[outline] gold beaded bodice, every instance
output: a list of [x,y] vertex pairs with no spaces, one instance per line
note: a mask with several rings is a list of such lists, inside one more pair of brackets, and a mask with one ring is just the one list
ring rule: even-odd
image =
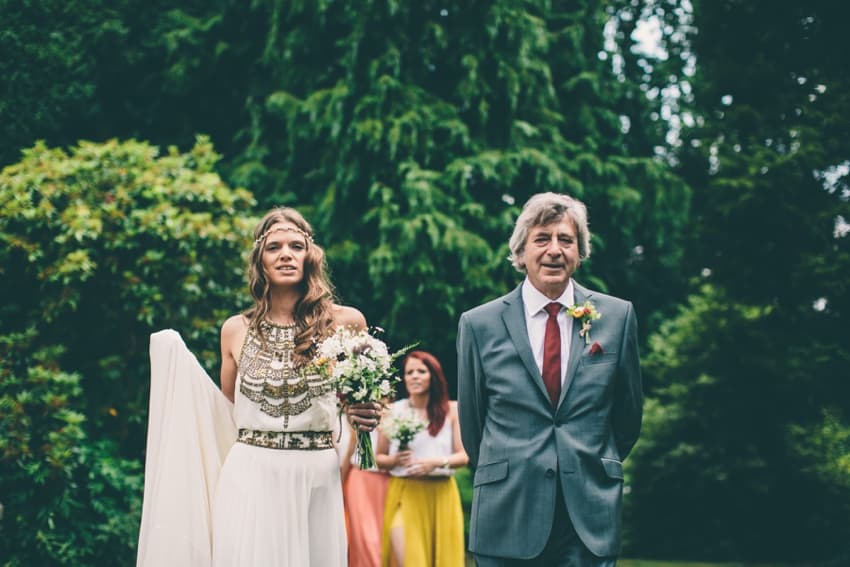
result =
[[291,417],[300,415],[308,410],[317,398],[327,397],[332,390],[330,381],[317,374],[308,374],[301,368],[296,367],[293,357],[296,329],[295,325],[279,325],[264,321],[259,324],[264,338],[262,340],[254,328],[249,328],[240,357],[238,375],[239,392],[250,401],[255,403],[263,414],[276,418],[283,417],[282,429],[287,430]]

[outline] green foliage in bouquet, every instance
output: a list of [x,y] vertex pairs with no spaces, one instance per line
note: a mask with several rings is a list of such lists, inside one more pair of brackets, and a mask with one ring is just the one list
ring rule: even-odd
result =
[[410,443],[418,433],[427,427],[427,423],[418,417],[412,409],[411,411],[388,416],[381,425],[381,428],[388,438],[399,441],[399,449],[403,450],[407,449]]

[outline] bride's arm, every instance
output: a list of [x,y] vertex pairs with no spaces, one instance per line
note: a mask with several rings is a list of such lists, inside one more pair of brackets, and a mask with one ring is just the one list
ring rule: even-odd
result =
[[238,351],[244,338],[247,327],[247,323],[242,315],[235,315],[226,320],[221,329],[221,357],[222,361],[220,375],[220,381],[222,393],[232,402],[234,401],[236,376],[237,374],[237,361]]

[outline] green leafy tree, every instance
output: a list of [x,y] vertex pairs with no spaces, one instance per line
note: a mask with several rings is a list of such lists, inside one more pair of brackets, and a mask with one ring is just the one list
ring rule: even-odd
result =
[[608,61],[601,59],[606,4],[595,2],[523,3],[492,1],[447,6],[439,3],[365,3],[355,10],[320,4],[293,5],[289,11],[268,10],[267,49],[261,62],[271,90],[258,92],[247,104],[253,117],[248,145],[227,165],[234,182],[252,186],[261,203],[296,203],[315,221],[320,239],[327,243],[335,277],[344,298],[362,308],[401,341],[419,340],[453,367],[455,325],[459,312],[509,289],[519,278],[505,260],[507,240],[518,208],[533,192],[552,191],[571,193],[589,202],[597,252],[580,275],[590,285],[629,295],[649,311],[664,301],[658,287],[634,273],[654,273],[663,281],[675,282],[679,240],[688,205],[688,191],[663,162],[635,150],[620,114],[627,93]]
[[40,144],[24,152],[24,159],[0,172],[0,296],[15,299],[0,305],[0,336],[4,337],[3,377],[0,395],[3,435],[0,470],[5,518],[2,523],[2,539],[13,547],[12,564],[89,564],[114,552],[114,562],[129,562],[135,542],[141,493],[139,456],[143,453],[149,373],[147,346],[150,332],[170,326],[181,332],[210,373],[218,366],[218,328],[225,317],[246,306],[245,254],[249,247],[254,202],[249,192],[228,188],[213,171],[218,158],[210,143],[202,137],[187,154],[171,149],[164,155],[146,142],[81,143],[67,152]]
[[[828,390],[841,389],[840,379],[829,374],[837,370],[829,357],[806,358],[797,329],[787,327],[786,318],[772,307],[731,302],[727,294],[706,284],[650,341],[651,352],[644,362],[645,375],[651,382],[653,395],[647,407],[644,433],[634,455],[631,478],[630,548],[639,555],[748,560],[805,560],[835,557],[847,535],[845,522],[850,496],[846,482],[838,482],[848,458],[847,428],[835,414],[814,410]],[[811,375],[826,383],[813,385]]]
[[[76,136],[85,136],[84,127],[95,116],[94,99],[93,62],[89,55],[86,29],[98,29],[98,17],[95,10],[76,10],[78,2],[22,2],[11,0],[0,0],[0,52],[4,53],[0,61],[0,75],[4,78],[0,90],[0,167],[20,158],[20,148],[29,147],[39,135],[44,137],[73,132]],[[64,135],[58,135],[64,143],[75,141]]]
[[[233,185],[251,187],[262,208],[284,203],[299,206],[316,225],[321,243],[326,244],[342,298],[365,309],[370,321],[383,325],[401,342],[419,338],[445,361],[453,359],[453,332],[458,312],[514,286],[517,276],[504,259],[511,221],[528,195],[545,190],[569,192],[589,202],[597,252],[581,274],[586,283],[632,297],[645,315],[665,308],[681,293],[680,238],[689,203],[688,190],[653,153],[660,130],[649,136],[639,127],[652,106],[638,89],[641,69],[632,65],[615,70],[602,29],[609,20],[634,10],[629,2],[517,2],[494,0],[447,5],[436,2],[362,2],[343,5],[325,2],[222,2],[165,4],[133,1],[107,5],[49,3],[23,10],[12,1],[1,4],[10,54],[0,70],[23,79],[1,111],[21,124],[0,155],[11,156],[38,137],[60,146],[84,138],[139,137],[160,145],[189,146],[195,132],[208,132],[225,156],[218,168]],[[55,66],[58,85],[71,81],[80,87],[66,92],[40,90],[39,66]],[[13,111],[24,102],[57,109],[48,119],[37,121],[39,114]],[[72,108],[86,108],[84,118],[72,122]],[[57,34],[73,39],[65,52]],[[74,66],[72,57],[85,59],[86,67]]]
[[80,375],[62,371],[56,362],[64,355],[61,347],[34,347],[35,331],[31,329],[25,332],[0,335],[0,496],[5,515],[0,523],[0,546],[3,550],[2,564],[10,566],[128,564],[136,545],[141,502],[142,475],[139,460],[120,458],[116,440],[92,438],[88,432],[87,421],[82,411],[85,405]]
[[845,371],[850,355],[846,340],[850,262],[847,233],[849,139],[837,132],[847,131],[850,106],[846,61],[836,56],[841,16],[835,3],[699,2],[693,3],[690,51],[696,62],[692,99],[682,101],[684,110],[694,115],[693,126],[681,131],[682,144],[674,148],[679,173],[694,188],[693,237],[686,246],[686,269],[709,287],[697,288],[690,303],[652,341],[645,382],[653,399],[646,433],[634,459],[632,502],[633,549],[642,554],[721,559],[822,559],[848,557],[846,518],[850,496],[840,478],[847,460],[846,430],[850,421],[850,390]]
[[198,132],[208,133],[226,154],[237,134],[250,120],[243,102],[252,94],[242,90],[253,75],[253,64],[263,51],[262,39],[253,34],[257,26],[265,25],[252,16],[251,3],[215,0],[201,3],[128,0],[109,2],[98,0],[39,1],[0,0],[0,76],[5,77],[0,86],[0,166],[19,161],[21,149],[30,147],[37,140],[45,140],[50,146],[71,146],[81,139],[103,141],[113,138],[148,139],[163,147],[174,145],[188,150]]

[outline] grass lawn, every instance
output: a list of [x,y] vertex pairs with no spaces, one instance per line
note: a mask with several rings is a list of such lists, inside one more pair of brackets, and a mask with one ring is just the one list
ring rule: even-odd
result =
[[[661,561],[630,559],[622,559],[617,561],[617,567],[816,567],[817,564],[809,564],[799,563],[795,564],[783,563],[742,563],[738,562],[724,563],[691,562],[689,561]],[[468,556],[466,562],[466,567],[474,567],[474,562],[472,558]]]
[[617,567],[720,567],[814,567],[818,564],[793,563],[746,563],[738,562],[716,563],[681,561],[661,561],[628,559],[622,559],[617,562]]
[[[617,561],[617,567],[823,567],[817,563],[772,563],[758,562],[754,563],[736,562],[711,563],[707,562],[683,561],[661,561],[637,559],[624,559]],[[466,467],[456,470],[456,478],[461,495],[462,504],[467,532],[468,532],[468,520],[472,497],[472,480],[470,470]],[[467,553],[465,567],[475,567],[471,555]]]

